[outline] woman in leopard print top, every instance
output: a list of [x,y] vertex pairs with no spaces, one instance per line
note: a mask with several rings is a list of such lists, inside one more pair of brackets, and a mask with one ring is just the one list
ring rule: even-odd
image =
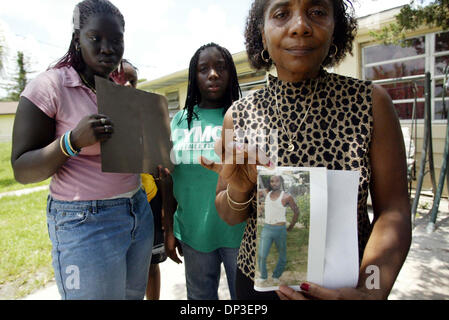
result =
[[[258,148],[255,133],[278,129],[278,144],[269,144],[263,149],[270,159],[277,155],[277,166],[325,167],[335,170],[360,170],[358,202],[358,224],[360,260],[359,282],[356,288],[330,290],[311,283],[301,283],[301,293],[283,286],[275,293],[260,293],[253,290],[256,237],[256,216],[254,206],[249,206],[248,201],[253,195],[257,174],[256,167],[250,160],[242,164],[203,164],[220,173],[216,202],[219,215],[231,225],[247,220],[247,226],[241,246],[238,261],[237,294],[240,299],[280,298],[285,299],[332,299],[387,298],[407,254],[411,241],[410,208],[407,187],[405,154],[400,126],[391,100],[385,90],[371,83],[326,72],[323,67],[330,67],[341,61],[352,48],[356,25],[350,0],[255,0],[250,11],[245,35],[248,55],[251,63],[257,69],[270,69],[274,64],[279,78],[270,76],[267,87],[247,96],[233,104],[224,118],[222,154],[233,150],[248,160],[248,148]],[[365,271],[372,264],[380,269],[380,289],[369,290],[365,283],[370,274]],[[374,211],[374,224],[370,224],[367,212],[367,198],[371,191]],[[228,130],[232,130],[234,142],[229,145],[225,139],[229,134]]]

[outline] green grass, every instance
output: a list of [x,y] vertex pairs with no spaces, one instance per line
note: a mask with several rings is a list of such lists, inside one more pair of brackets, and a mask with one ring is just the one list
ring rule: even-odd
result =
[[[47,190],[18,197],[12,196],[0,198],[0,299],[17,299],[25,296],[44,285],[53,278],[53,270],[51,264],[51,243],[48,236],[46,221],[46,198],[48,194]],[[42,182],[28,185],[22,185],[15,181],[10,163],[11,147],[11,142],[0,142],[0,193],[45,185],[49,184],[50,179]]]
[[307,272],[308,249],[309,231],[310,230],[302,228],[300,229],[295,228],[290,232],[288,233],[287,240],[287,255],[288,259],[285,271],[292,271]]
[[42,191],[19,197],[5,197],[0,199],[0,299],[16,299],[21,298],[29,294],[35,290],[43,286],[54,277],[53,270],[51,264],[51,243],[48,236],[46,221],[46,199],[49,191]]
[[23,185],[17,182],[14,178],[10,160],[11,156],[11,142],[1,142],[0,145],[0,193],[5,192],[18,190],[35,187],[37,186],[48,185],[50,181],[50,178],[43,182],[26,185]]

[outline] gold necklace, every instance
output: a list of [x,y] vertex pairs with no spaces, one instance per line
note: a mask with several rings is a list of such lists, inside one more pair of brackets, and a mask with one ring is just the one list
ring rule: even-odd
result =
[[96,89],[88,83],[88,82],[80,72],[79,75],[83,83],[91,90],[96,94]]
[[[281,122],[283,129],[289,140],[289,144],[287,150],[292,153],[295,149],[292,136],[290,135],[285,126],[279,110],[278,100],[277,93],[278,86],[277,86],[275,95],[276,103],[276,108],[277,114]],[[310,110],[312,106],[312,102],[306,111],[306,113],[299,125],[298,130],[299,130],[306,119]],[[312,100],[317,90],[317,89],[319,81],[317,78],[314,90],[312,96]]]

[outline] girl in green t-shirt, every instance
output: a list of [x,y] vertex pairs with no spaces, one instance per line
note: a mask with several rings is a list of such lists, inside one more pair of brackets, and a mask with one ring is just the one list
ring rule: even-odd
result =
[[182,263],[177,253],[184,256],[187,291],[187,298],[195,300],[209,300],[218,299],[218,287],[220,278],[221,262],[225,267],[231,299],[235,298],[235,280],[237,256],[245,225],[230,226],[220,219],[215,207],[215,191],[219,175],[202,167],[198,160],[201,155],[211,159],[218,159],[214,152],[215,141],[221,137],[223,119],[224,115],[233,102],[239,99],[241,95],[236,69],[231,55],[226,49],[216,44],[212,43],[198,49],[191,60],[189,70],[189,82],[185,109],[178,112],[174,117],[171,123],[175,167],[171,175],[174,187],[168,191],[171,196],[163,198],[173,199],[169,205],[165,204],[165,242],[167,254],[174,262]]

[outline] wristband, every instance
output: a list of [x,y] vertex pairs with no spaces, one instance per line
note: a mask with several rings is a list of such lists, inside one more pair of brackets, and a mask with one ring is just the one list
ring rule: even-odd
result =
[[73,148],[72,144],[71,143],[71,135],[72,131],[69,131],[68,134],[67,140],[71,151],[77,155],[78,155],[81,150],[82,149],[77,149]]
[[64,148],[63,143],[64,138],[65,140],[65,133],[64,135],[60,137],[60,148],[62,152],[66,157],[70,157],[70,156],[66,151]]
[[67,152],[70,156],[75,157],[78,155],[79,151],[74,150],[70,143],[69,139],[70,137],[71,131],[69,131],[65,134],[64,135],[64,142],[65,148]]

